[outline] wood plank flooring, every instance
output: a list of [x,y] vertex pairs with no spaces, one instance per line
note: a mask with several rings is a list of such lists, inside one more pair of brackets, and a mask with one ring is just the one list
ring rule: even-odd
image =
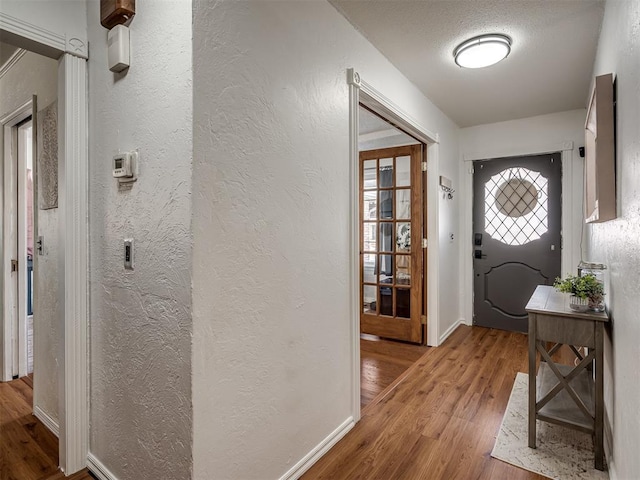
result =
[[379,394],[395,381],[427,351],[430,347],[382,339],[375,336],[363,334],[360,341],[361,365],[361,406],[363,407],[368,404]]
[[525,471],[490,457],[517,371],[527,372],[527,337],[522,334],[482,328],[460,326],[442,346],[429,349],[403,376],[402,381],[388,389],[363,409],[361,421],[329,452],[304,475],[303,479],[368,479],[427,479],[431,480],[446,479],[543,479],[544,477]]
[[94,480],[86,470],[66,478],[58,469],[58,440],[32,413],[33,395],[32,380],[29,376],[25,378],[4,383],[0,383],[0,480],[56,480],[65,478],[72,480]]
[[[490,455],[516,374],[527,369],[527,336],[520,334],[482,328],[462,326],[440,347],[434,348],[363,338],[361,342],[363,401],[362,419],[350,433],[304,475],[304,479],[378,479],[383,480],[416,479],[540,479],[545,478],[492,459]],[[57,469],[58,440],[32,414],[32,380],[28,378],[0,384],[0,480],[61,480],[66,477]],[[92,476],[85,470],[67,478],[71,480],[93,480]]]

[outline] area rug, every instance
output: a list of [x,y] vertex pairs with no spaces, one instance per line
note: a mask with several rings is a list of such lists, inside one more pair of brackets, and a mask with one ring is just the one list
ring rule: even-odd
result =
[[518,372],[504,416],[491,456],[524,469],[534,472],[552,479],[563,480],[605,480],[609,478],[608,473],[599,471],[594,468],[594,453],[591,435],[541,421],[537,421],[537,449],[528,448],[528,375]]

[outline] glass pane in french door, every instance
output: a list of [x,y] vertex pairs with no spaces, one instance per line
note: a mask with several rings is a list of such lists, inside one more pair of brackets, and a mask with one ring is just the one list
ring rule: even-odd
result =
[[404,153],[397,156],[382,156],[378,158],[363,160],[361,164],[361,249],[362,313],[393,317],[410,318],[410,289],[412,282],[411,259],[411,225],[412,212],[411,157]]

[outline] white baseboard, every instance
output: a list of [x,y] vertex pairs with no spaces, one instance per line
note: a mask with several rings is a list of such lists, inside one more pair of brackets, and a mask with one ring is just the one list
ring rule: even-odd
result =
[[100,480],[118,480],[117,477],[106,468],[90,451],[87,457],[87,467],[94,476],[95,476]]
[[[349,417],[335,430],[327,437],[315,447],[279,479],[282,480],[296,480],[312,466],[330,449],[352,429],[355,424],[353,417]],[[101,480],[111,480],[106,478]]]
[[461,325],[465,324],[464,319],[460,319],[452,325],[440,336],[439,341],[439,345],[442,345],[443,342]]
[[34,406],[33,414],[57,437],[59,437],[59,427],[58,423],[38,406]]

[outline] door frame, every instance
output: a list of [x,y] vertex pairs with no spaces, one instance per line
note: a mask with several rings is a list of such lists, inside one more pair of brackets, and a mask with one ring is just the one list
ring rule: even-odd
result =
[[[26,280],[26,265],[21,265],[20,259],[26,258],[26,231],[20,219],[26,212],[21,211],[23,202],[19,195],[22,190],[19,186],[23,171],[26,167],[21,160],[18,148],[20,124],[33,115],[34,101],[30,100],[17,109],[1,118],[3,140],[2,165],[2,179],[3,197],[1,201],[3,205],[2,246],[2,290],[3,306],[2,310],[3,326],[3,355],[0,359],[1,371],[1,381],[10,381],[13,375],[25,376],[27,368],[26,335],[26,312],[19,308],[19,304],[26,305],[26,294],[25,290]],[[11,261],[14,257],[19,259],[18,271],[14,277],[11,270]],[[21,245],[20,238],[25,239],[25,245]]]
[[423,280],[427,282],[427,345],[437,346],[439,342],[438,274],[439,270],[438,248],[439,242],[438,219],[438,207],[439,135],[425,128],[391,100],[365,80],[351,67],[347,72],[347,82],[349,86],[349,134],[350,156],[350,290],[352,407],[353,418],[356,423],[360,418],[360,249],[359,236],[360,232],[359,203],[359,150],[358,146],[359,112],[360,104],[397,126],[416,139],[426,145],[426,156],[428,164],[427,187],[427,209],[428,213],[427,230],[428,246],[425,262],[428,267]]
[[[58,155],[59,262],[58,282],[60,286],[61,334],[58,359],[59,363],[59,467],[68,475],[76,472],[87,466],[89,422],[88,371],[88,165],[88,115],[87,40],[65,31],[52,31],[0,12],[0,39],[10,40],[14,45],[51,58],[58,60]],[[3,372],[7,351],[2,351]]]
[[580,259],[580,236],[575,234],[573,229],[574,221],[574,202],[579,202],[583,191],[573,184],[575,176],[574,167],[574,141],[565,141],[560,144],[551,144],[543,142],[528,148],[516,148],[502,149],[495,147],[482,151],[463,153],[461,165],[462,171],[460,176],[462,185],[461,211],[461,245],[462,313],[463,322],[470,327],[473,323],[473,219],[472,215],[473,201],[473,161],[504,158],[509,157],[541,155],[560,152],[562,163],[562,204],[561,227],[562,241],[561,264],[561,272],[568,272],[577,266],[576,258]]

